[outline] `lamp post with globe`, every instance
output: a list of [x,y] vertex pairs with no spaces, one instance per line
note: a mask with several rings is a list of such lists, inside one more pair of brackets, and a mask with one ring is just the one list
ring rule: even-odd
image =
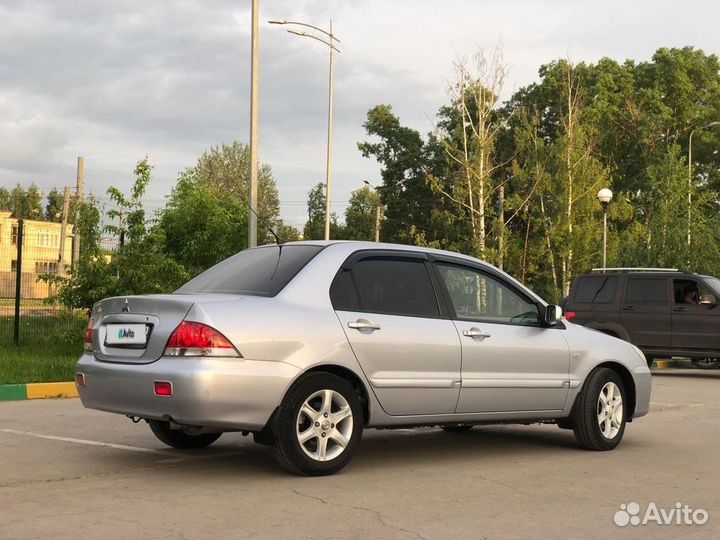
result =
[[603,208],[603,268],[607,268],[607,212],[608,206],[612,200],[613,194],[611,190],[607,188],[602,188],[597,195],[597,199]]

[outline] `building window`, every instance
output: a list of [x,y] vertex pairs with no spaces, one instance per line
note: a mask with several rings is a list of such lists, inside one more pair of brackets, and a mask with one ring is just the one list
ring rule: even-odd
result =
[[58,262],[52,261],[37,261],[35,264],[35,272],[39,274],[47,273],[54,274],[58,274]]
[[51,248],[55,248],[59,247],[59,233],[46,230],[41,230],[38,235],[38,247]]
[[17,245],[18,230],[18,226],[13,224],[12,228],[11,237],[11,241],[12,245]]
[[11,263],[11,270],[12,272],[16,272],[17,270],[17,260],[12,260]]

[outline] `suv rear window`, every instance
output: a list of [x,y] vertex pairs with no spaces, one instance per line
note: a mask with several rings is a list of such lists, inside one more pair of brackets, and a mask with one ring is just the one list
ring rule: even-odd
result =
[[574,295],[573,301],[581,303],[614,303],[618,282],[618,276],[588,276],[579,278]]
[[322,246],[302,245],[275,245],[244,250],[203,272],[175,291],[177,294],[216,293],[241,294],[259,296],[274,296],[284,288],[304,266],[322,250]]

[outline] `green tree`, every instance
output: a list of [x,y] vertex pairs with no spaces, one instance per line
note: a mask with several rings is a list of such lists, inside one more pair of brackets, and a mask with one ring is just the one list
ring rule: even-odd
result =
[[381,203],[379,195],[377,191],[369,186],[364,186],[352,192],[349,203],[345,212],[345,217],[344,238],[352,240],[373,240],[375,236],[375,226],[377,209]]
[[297,241],[301,239],[301,236],[298,230],[294,227],[280,220],[276,225],[275,231],[278,236],[283,243]]
[[12,211],[11,200],[11,196],[9,191],[5,188],[0,187],[0,211]]
[[147,226],[142,198],[151,179],[152,168],[147,157],[137,163],[134,172],[135,179],[129,194],[125,194],[115,187],[109,188],[108,194],[118,207],[107,213],[112,219],[119,218],[121,211],[127,216],[126,224],[105,226],[105,231],[119,237],[124,234],[127,240],[112,253],[104,253],[99,245],[101,230],[102,215],[95,201],[90,200],[83,203],[80,208],[80,218],[76,227],[81,236],[81,246],[80,259],[68,275],[44,276],[44,280],[57,284],[57,293],[53,300],[69,308],[91,308],[94,303],[105,297],[134,294],[168,293],[189,279],[188,270],[165,252],[166,238],[163,228]]
[[[303,231],[303,239],[310,240],[324,239],[326,206],[325,184],[320,182],[309,191],[307,204],[308,212],[308,220],[305,225]],[[330,221],[330,235],[332,239],[336,239],[342,236],[342,228],[338,225],[336,213],[332,211]]]
[[15,188],[14,187],[10,193],[10,199],[9,203],[10,209],[12,213],[12,217],[19,219],[25,217],[25,202],[26,194],[24,189],[18,183]]
[[235,197],[223,197],[197,178],[197,171],[192,167],[180,174],[177,184],[160,214],[158,228],[164,232],[166,252],[194,275],[245,248],[247,243],[248,208]]
[[23,217],[27,219],[40,220],[44,219],[44,213],[42,207],[42,196],[39,190],[33,182],[25,193],[23,205]]
[[[248,145],[235,140],[231,145],[223,144],[212,148],[202,154],[194,168],[196,177],[199,185],[204,185],[222,197],[234,197],[247,203],[249,188],[250,158]],[[258,213],[263,220],[270,224],[276,223],[279,218],[279,197],[277,187],[269,165],[261,163],[258,173]],[[258,243],[262,244],[274,241],[269,232],[259,225],[258,230]]]
[[54,187],[53,187],[48,194],[45,209],[45,218],[47,221],[60,222],[62,218],[62,212],[64,200],[63,194]]

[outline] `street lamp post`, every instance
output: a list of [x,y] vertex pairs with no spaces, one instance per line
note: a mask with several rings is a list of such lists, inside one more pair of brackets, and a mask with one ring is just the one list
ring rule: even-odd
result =
[[252,0],[251,29],[251,97],[249,150],[250,164],[249,193],[249,201],[250,211],[248,217],[248,247],[252,248],[257,245],[257,216],[258,182],[258,123],[259,99],[259,0]]
[[362,181],[378,194],[378,200],[376,204],[375,213],[375,221],[374,240],[377,244],[380,240],[380,234],[381,212],[381,203],[380,199],[379,194],[376,188],[366,180]]
[[603,209],[603,268],[607,268],[607,208],[612,199],[613,194],[611,190],[607,188],[603,188],[597,193],[597,198]]
[[334,59],[334,52],[340,53],[335,44],[341,42],[333,33],[331,19],[328,31],[313,25],[297,21],[279,20],[270,20],[269,24],[290,25],[294,25],[309,28],[325,35],[328,39],[324,39],[313,34],[291,28],[286,31],[299,36],[312,38],[328,46],[329,50],[329,81],[328,104],[327,141],[326,166],[326,199],[325,232],[324,236],[326,241],[330,239],[331,198],[332,156],[332,133],[333,99]]
[[688,146],[688,190],[687,227],[688,265],[690,261],[691,231],[691,216],[692,194],[692,142],[694,133],[697,131],[709,128],[720,124],[720,121],[715,121],[703,126],[697,127],[690,132]]

